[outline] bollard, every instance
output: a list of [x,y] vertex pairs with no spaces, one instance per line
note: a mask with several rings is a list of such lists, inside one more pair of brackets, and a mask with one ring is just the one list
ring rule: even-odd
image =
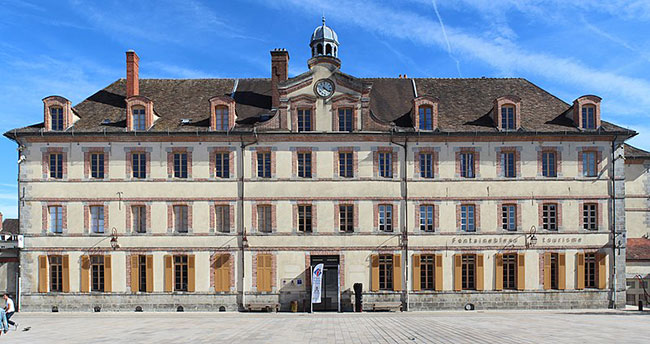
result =
[[640,300],[638,302],[638,309],[639,311],[643,311],[643,302],[644,301]]

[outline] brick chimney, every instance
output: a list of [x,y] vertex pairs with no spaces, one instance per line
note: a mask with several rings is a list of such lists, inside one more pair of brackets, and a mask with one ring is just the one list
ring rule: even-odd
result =
[[278,83],[288,80],[288,71],[289,55],[287,49],[275,49],[270,52],[271,54],[271,62],[272,66],[271,77],[272,99],[272,108],[277,108],[279,105],[279,98]]
[[132,50],[126,51],[126,63],[127,71],[126,70],[127,77],[127,95],[126,93],[127,98],[139,95],[139,58],[137,54]]
[[0,231],[2,231],[3,227],[3,215],[1,211],[0,213]]

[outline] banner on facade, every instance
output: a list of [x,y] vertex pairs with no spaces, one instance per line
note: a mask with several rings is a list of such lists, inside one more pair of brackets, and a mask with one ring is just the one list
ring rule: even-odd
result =
[[312,298],[311,303],[321,303],[322,280],[323,270],[323,263],[317,265],[313,268],[312,275]]

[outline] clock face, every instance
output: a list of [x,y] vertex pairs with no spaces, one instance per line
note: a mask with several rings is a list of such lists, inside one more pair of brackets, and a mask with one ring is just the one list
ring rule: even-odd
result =
[[334,92],[334,84],[329,80],[321,80],[316,83],[315,88],[316,94],[321,97],[326,98],[331,96]]

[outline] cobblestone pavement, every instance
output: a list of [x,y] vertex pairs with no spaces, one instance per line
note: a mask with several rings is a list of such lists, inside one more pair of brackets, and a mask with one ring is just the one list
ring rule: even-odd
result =
[[18,313],[11,319],[18,321],[20,328],[0,337],[0,341],[16,343],[240,343],[485,343],[648,343],[650,336],[650,314],[631,311],[480,311],[476,312],[443,312],[338,314],[326,313],[307,314],[267,313],[41,313]]

